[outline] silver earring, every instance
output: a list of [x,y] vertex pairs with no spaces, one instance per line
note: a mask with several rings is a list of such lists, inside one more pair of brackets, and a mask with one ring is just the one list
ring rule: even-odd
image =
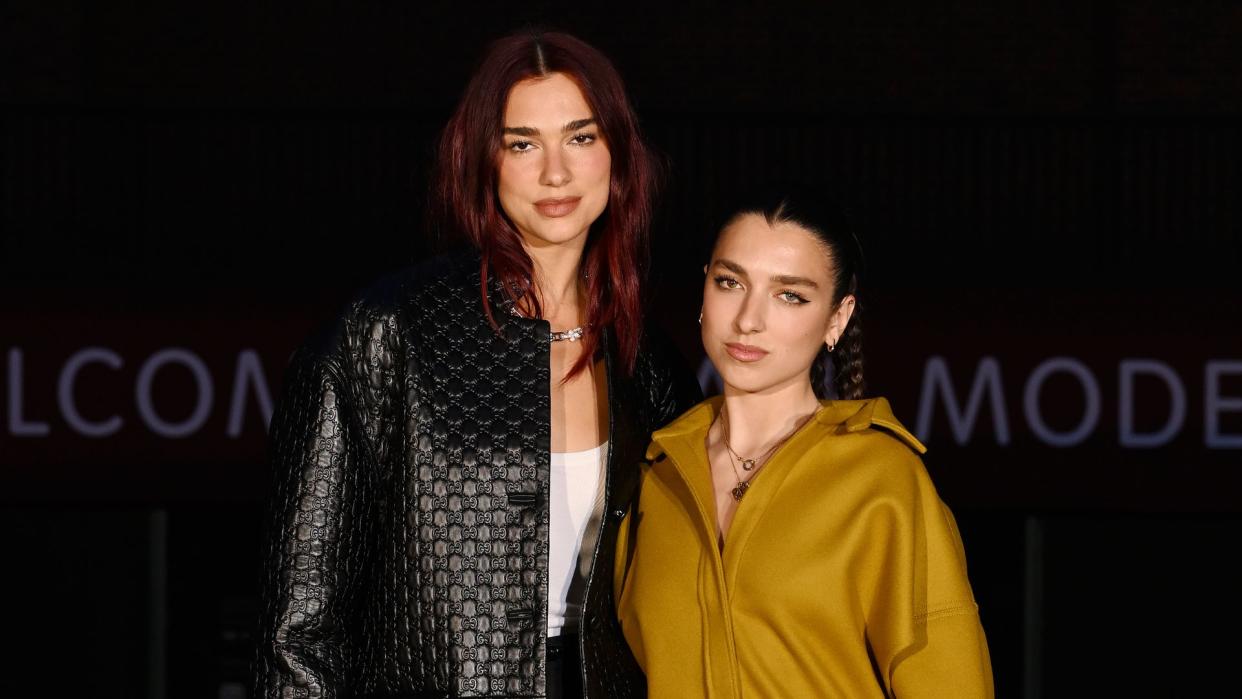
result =
[[832,343],[827,345],[827,349],[829,353],[832,353],[835,349],[836,343]]

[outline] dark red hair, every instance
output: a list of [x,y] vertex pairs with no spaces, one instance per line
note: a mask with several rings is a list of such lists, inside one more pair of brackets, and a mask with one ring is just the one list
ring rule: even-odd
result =
[[[438,171],[433,193],[442,220],[468,239],[481,251],[482,297],[488,320],[496,325],[487,291],[491,277],[499,280],[507,298],[516,302],[532,287],[533,263],[523,248],[521,235],[501,210],[497,195],[499,154],[503,144],[503,117],[511,87],[524,80],[561,73],[575,80],[591,110],[611,156],[611,179],[608,203],[602,215],[592,224],[583,257],[589,330],[583,339],[585,352],[569,373],[571,377],[589,367],[601,343],[601,329],[610,328],[618,346],[620,363],[627,375],[633,371],[643,326],[640,284],[647,262],[648,237],[657,175],[657,162],[643,139],[619,74],[603,54],[581,40],[563,33],[528,32],[505,37],[492,44],[472,77],[441,138],[438,155]],[[523,301],[537,314],[542,315],[536,294]]]

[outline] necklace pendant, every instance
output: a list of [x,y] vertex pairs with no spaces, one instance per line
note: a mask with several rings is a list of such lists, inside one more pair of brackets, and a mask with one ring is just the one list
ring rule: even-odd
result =
[[749,481],[745,481],[744,482],[740,482],[730,491],[735,501],[740,502],[742,498],[750,487]]
[[750,471],[754,469],[756,465],[756,459],[741,459],[741,464],[744,471]]

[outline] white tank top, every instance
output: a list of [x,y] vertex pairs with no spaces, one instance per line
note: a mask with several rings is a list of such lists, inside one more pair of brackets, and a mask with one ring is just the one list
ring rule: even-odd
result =
[[589,573],[603,510],[603,488],[608,442],[588,450],[550,454],[548,589],[547,635],[551,637],[577,630],[586,580]]

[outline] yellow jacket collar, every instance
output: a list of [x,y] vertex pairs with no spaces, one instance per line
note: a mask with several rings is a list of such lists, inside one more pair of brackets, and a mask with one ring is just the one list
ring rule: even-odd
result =
[[[896,419],[886,398],[881,397],[864,400],[824,400],[814,419],[823,426],[850,433],[872,428],[879,428],[904,442],[918,454],[926,453],[926,447]],[[665,453],[665,446],[670,440],[683,437],[703,439],[719,411],[724,397],[718,395],[707,399],[689,410],[664,428],[654,432],[646,456],[647,460],[655,460]]]

